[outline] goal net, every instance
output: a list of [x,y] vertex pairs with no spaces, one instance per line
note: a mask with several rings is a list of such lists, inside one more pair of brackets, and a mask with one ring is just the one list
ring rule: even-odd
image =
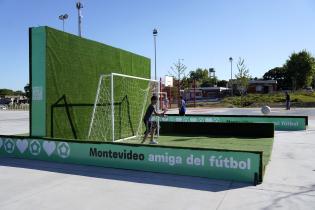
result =
[[[159,96],[159,81],[115,73],[107,75],[101,75],[99,81],[97,92],[90,124],[88,136],[88,140],[105,141],[120,141],[128,139],[139,139],[140,136],[144,134],[145,128],[142,121],[146,110],[150,102],[150,98],[154,95]],[[159,110],[159,100],[156,109]]]

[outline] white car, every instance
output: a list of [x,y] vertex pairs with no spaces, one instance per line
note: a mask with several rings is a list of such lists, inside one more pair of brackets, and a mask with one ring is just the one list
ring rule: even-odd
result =
[[7,110],[7,107],[4,105],[0,105],[0,110]]

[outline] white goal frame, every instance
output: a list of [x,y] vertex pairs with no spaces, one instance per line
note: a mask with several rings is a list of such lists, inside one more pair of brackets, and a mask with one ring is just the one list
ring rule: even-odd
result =
[[[90,139],[91,132],[98,101],[99,99],[99,95],[103,78],[106,77],[110,77],[110,93],[111,103],[110,101],[111,109],[112,137],[112,142],[116,142],[134,138],[138,136],[138,132],[136,136],[131,136],[126,138],[115,140],[115,110],[114,103],[115,105],[114,96],[115,92],[114,91],[114,76],[129,78],[139,80],[147,81],[152,82],[156,82],[158,86],[157,87],[157,99],[158,97],[157,106],[157,110],[159,113],[160,109],[160,105],[159,107],[160,101],[160,81],[134,76],[116,73],[113,73],[109,74],[102,74],[99,79],[94,105],[91,119],[89,129],[88,135],[88,139]],[[143,125],[142,124],[141,122],[146,108],[145,106],[142,110],[141,117],[138,129],[139,131],[139,127]],[[160,125],[159,124],[159,118],[157,121],[157,136],[159,136],[159,129]]]

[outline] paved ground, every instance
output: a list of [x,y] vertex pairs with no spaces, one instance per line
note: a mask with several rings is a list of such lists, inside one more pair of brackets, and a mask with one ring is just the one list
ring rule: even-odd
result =
[[5,135],[20,134],[24,134],[29,132],[29,112],[27,111],[4,111],[0,110],[0,134]]
[[[276,132],[272,156],[265,175],[263,184],[256,186],[250,186],[240,183],[171,175],[94,167],[80,166],[14,159],[0,158],[0,210],[15,209],[123,209],[135,210],[166,209],[250,209],[315,209],[315,109],[295,109],[288,111],[281,109],[272,109],[274,114],[306,115],[310,116],[309,127],[306,131],[288,132]],[[28,131],[28,120],[24,118],[29,113],[5,112],[0,110],[0,134],[7,134],[11,133]],[[230,114],[256,114],[260,113],[259,109],[236,109],[199,109],[189,110],[193,113]],[[14,130],[9,124],[14,125]]]

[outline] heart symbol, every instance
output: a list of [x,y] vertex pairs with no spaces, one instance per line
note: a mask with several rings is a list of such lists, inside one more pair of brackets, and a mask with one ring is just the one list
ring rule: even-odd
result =
[[16,145],[22,155],[24,153],[28,146],[28,141],[26,140],[22,140],[18,139],[16,142]]
[[49,156],[53,153],[56,148],[56,146],[55,142],[51,141],[44,141],[43,146],[44,149],[48,156]]
[[3,141],[0,137],[0,150],[3,144]]

